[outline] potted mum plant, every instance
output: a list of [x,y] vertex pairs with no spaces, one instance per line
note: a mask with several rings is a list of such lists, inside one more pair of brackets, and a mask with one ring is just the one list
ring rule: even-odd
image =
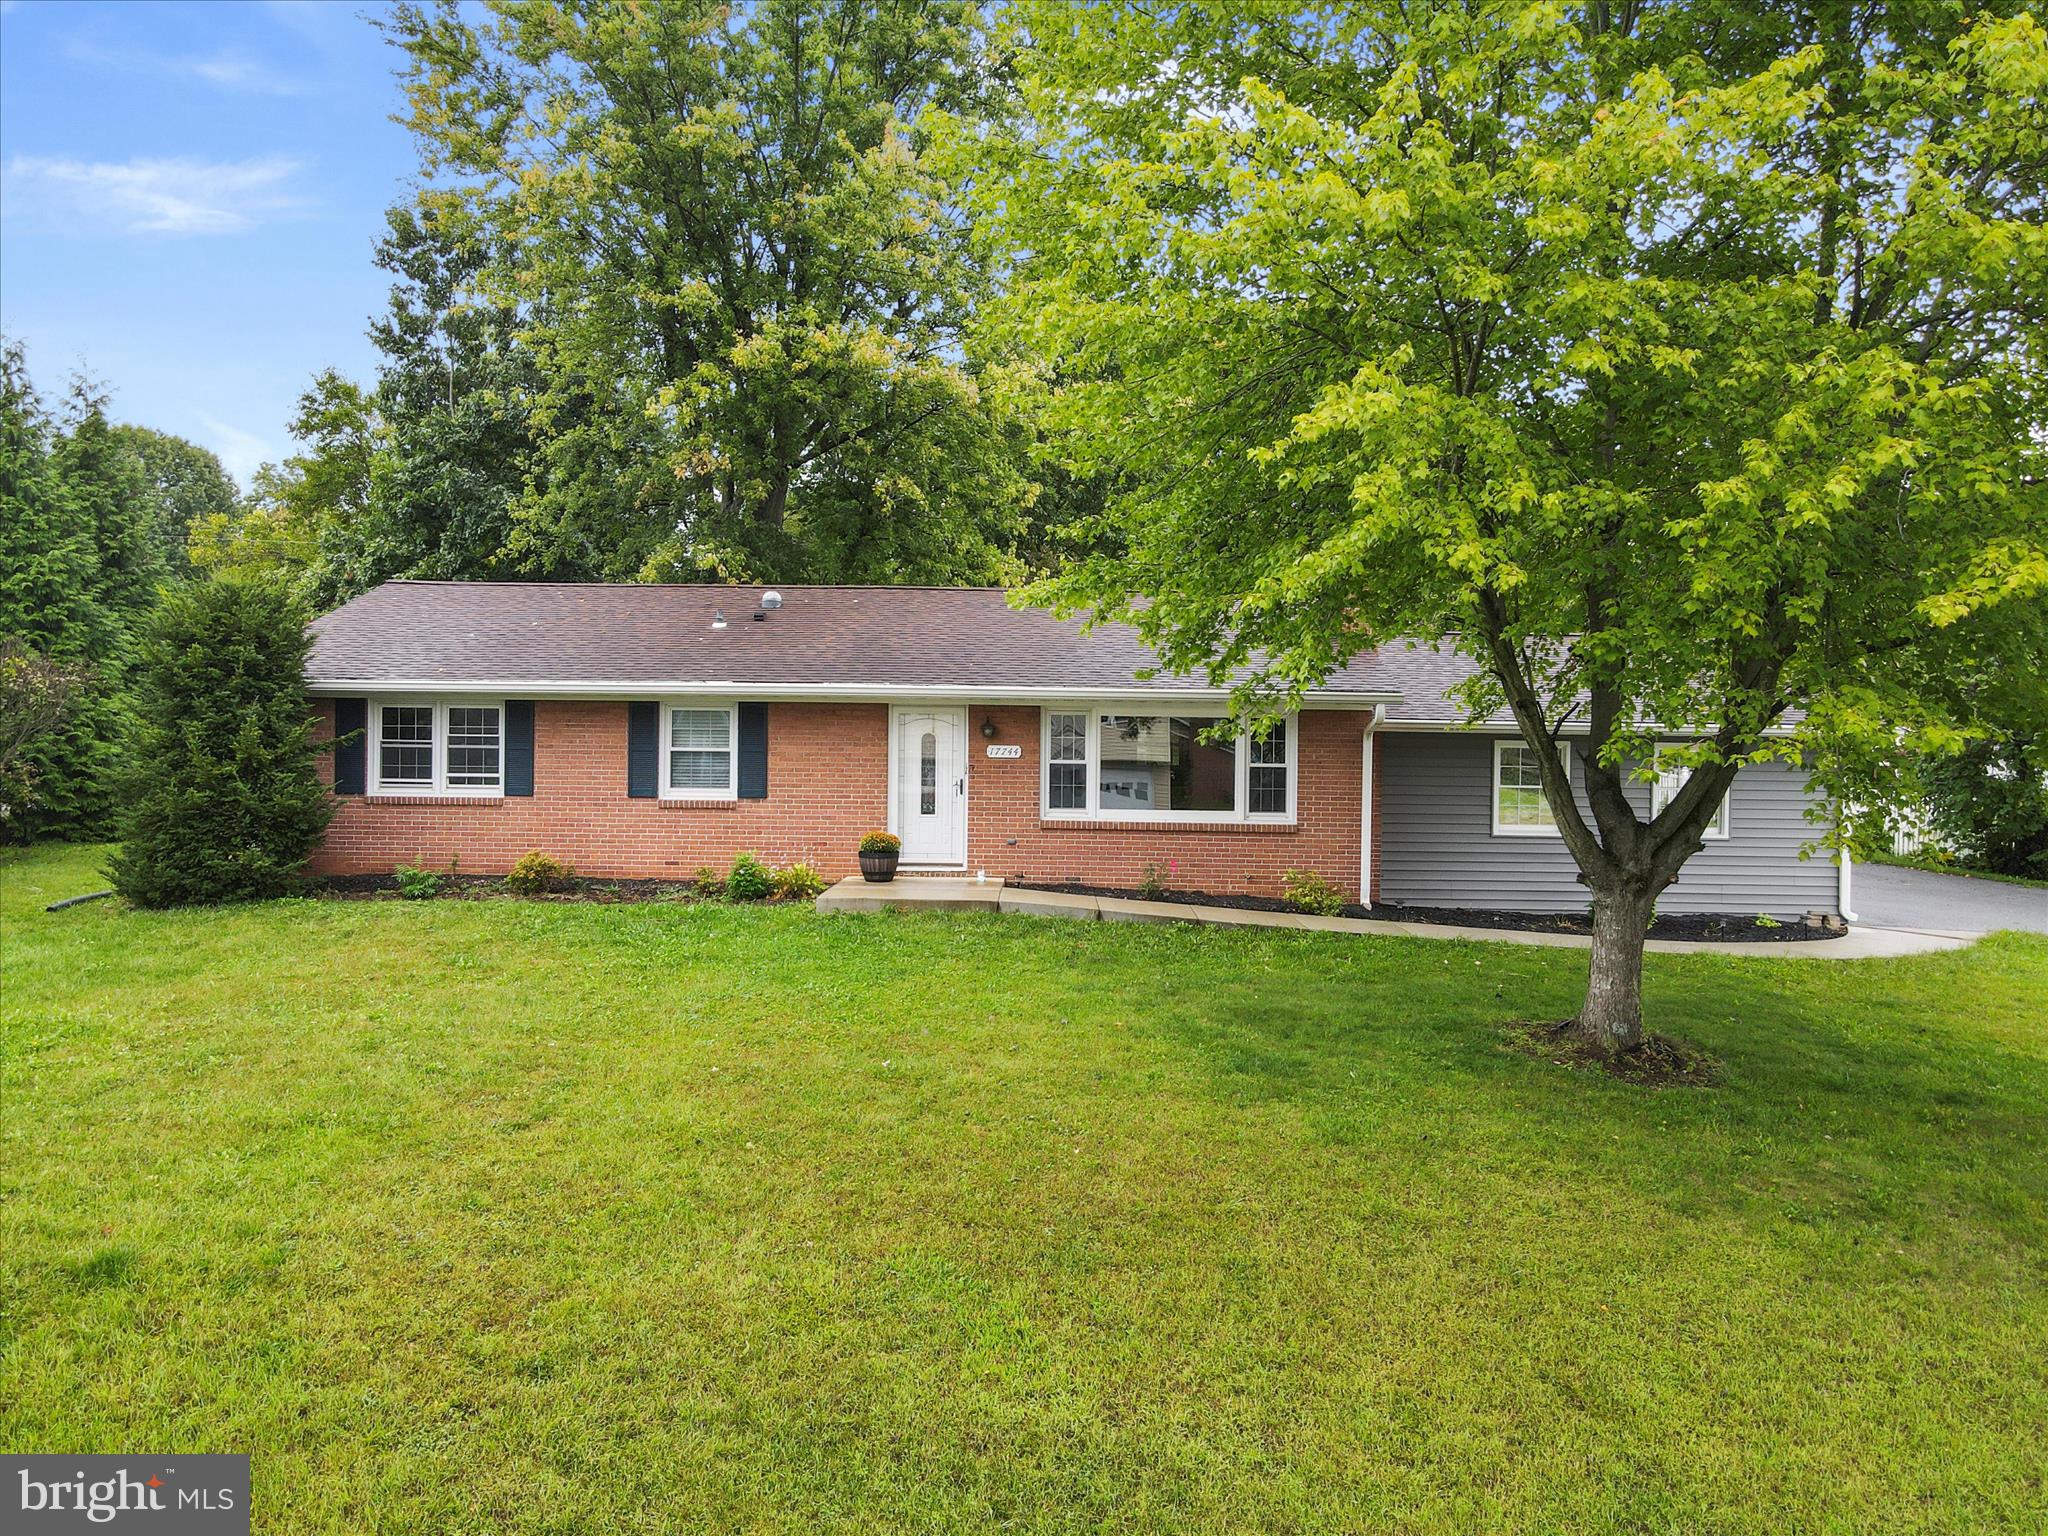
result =
[[864,835],[859,845],[859,862],[864,879],[875,884],[891,881],[896,872],[901,846],[900,838],[886,831],[874,830]]

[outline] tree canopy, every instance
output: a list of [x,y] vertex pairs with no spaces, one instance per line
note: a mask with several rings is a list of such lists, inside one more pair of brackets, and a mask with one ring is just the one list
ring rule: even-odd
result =
[[47,712],[45,728],[14,745],[0,830],[9,839],[83,835],[102,830],[109,806],[131,625],[153,604],[167,568],[150,474],[129,448],[128,430],[108,423],[103,392],[89,380],[74,379],[57,414],[47,408],[31,382],[20,346],[0,346],[0,639],[24,697],[62,693],[63,708]]
[[[1579,811],[1556,751],[1536,753],[1561,830],[1591,890],[1599,941],[1585,1028],[1610,1046],[1637,1038],[1641,926],[1743,762],[1810,754],[1826,788],[1870,796],[1902,744],[1951,745],[1977,721],[1971,674],[2043,664],[2048,522],[2042,473],[2048,38],[2033,17],[1914,5],[1737,8],[1667,4],[1207,4],[1083,7],[1025,1],[1006,12],[1021,89],[1014,119],[990,131],[954,130],[994,260],[1014,273],[999,316],[1018,354],[1038,360],[1038,410],[1069,465],[1113,480],[1099,553],[1039,590],[1058,605],[1133,619],[1174,666],[1251,669],[1241,709],[1275,711],[1362,648],[1412,637],[1451,644],[1480,663],[1466,700],[1476,716],[1504,706],[1532,744],[1575,739],[1591,815]],[[1635,815],[1623,789],[1662,733],[1684,735],[1689,781],[1652,822]]]
[[231,515],[239,502],[239,490],[214,453],[181,437],[124,422],[111,427],[112,434],[137,466],[148,503],[148,520],[157,549],[157,560],[166,574],[179,578],[190,573],[188,550],[191,526],[202,519]]
[[965,328],[980,283],[948,185],[928,166],[914,122],[926,106],[962,106],[974,92],[974,8],[957,0],[769,0],[750,6],[494,0],[482,15],[454,5],[399,7],[386,29],[407,55],[408,121],[423,151],[422,217],[467,232],[477,262],[463,280],[471,302],[507,316],[526,366],[535,457],[514,508],[505,557],[522,568],[568,568],[610,578],[987,580],[1020,573],[1015,553],[1032,499],[1018,427],[996,415]]

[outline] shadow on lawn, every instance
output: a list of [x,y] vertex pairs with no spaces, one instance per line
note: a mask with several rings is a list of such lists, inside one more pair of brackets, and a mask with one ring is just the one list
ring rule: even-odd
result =
[[2017,1210],[2040,1228],[2048,1184],[2037,1150],[2048,1131],[2048,1062],[1976,1026],[1989,1008],[2023,1009],[2048,977],[2038,945],[2017,955],[2023,987],[2001,1006],[1961,955],[1934,955],[1881,965],[1688,957],[1653,964],[1646,1002],[1653,1026],[1716,1057],[1717,1081],[1699,1091],[1676,1093],[1555,1067],[1504,1042],[1518,1019],[1565,1017],[1582,989],[1582,960],[1464,945],[1436,966],[1442,984],[1405,994],[1364,963],[1348,967],[1308,954],[1289,987],[1258,980],[1169,989],[1156,1027],[1203,1067],[1218,1096],[1239,1104],[1292,1104],[1317,1143],[1362,1149],[1391,1138],[1431,1144],[1440,1156],[1533,1160],[1665,1199],[1681,1173],[1684,1195],[1779,1220],[1811,1209],[1868,1221],[1904,1219],[1924,1205],[2009,1228]]

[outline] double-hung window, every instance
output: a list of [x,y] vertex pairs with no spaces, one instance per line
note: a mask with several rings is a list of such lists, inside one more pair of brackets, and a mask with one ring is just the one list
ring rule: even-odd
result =
[[407,699],[377,701],[371,715],[374,744],[375,794],[501,794],[503,785],[503,710],[502,701]]
[[1070,707],[1045,711],[1043,811],[1053,818],[1120,820],[1289,821],[1294,817],[1297,723],[1293,716],[1260,734],[1213,735],[1224,719],[1215,715],[1146,714],[1132,710]]
[[668,711],[667,771],[664,777],[664,797],[678,799],[732,799],[736,797],[736,762],[733,707],[726,704],[709,705],[696,703],[671,705]]
[[1088,808],[1088,758],[1089,716],[1082,712],[1052,712],[1047,715],[1047,778],[1046,807],[1053,812],[1085,812]]
[[[1665,752],[1676,748],[1659,747],[1652,765],[1654,773],[1651,798],[1651,815],[1653,819],[1661,814],[1687,781],[1692,770],[1690,766],[1665,760]],[[1703,833],[1705,839],[1721,840],[1729,837],[1729,804],[1732,788],[1716,808]]]
[[[1492,831],[1496,835],[1559,836],[1555,815],[1542,785],[1540,763],[1535,750],[1522,741],[1500,740],[1494,742]],[[1569,783],[1570,759],[1568,750],[1560,746],[1560,757]]]

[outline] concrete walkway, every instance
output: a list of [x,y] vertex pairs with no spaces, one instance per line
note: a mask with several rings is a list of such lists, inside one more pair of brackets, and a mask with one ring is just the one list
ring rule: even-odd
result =
[[[906,875],[879,885],[853,875],[834,885],[816,900],[822,913],[863,913],[916,909],[999,912],[1068,919],[1152,923],[1188,922],[1219,926],[1441,939],[1459,939],[1567,948],[1589,948],[1591,938],[1581,935],[1309,915],[1083,895],[1006,887],[1002,881]],[[1845,936],[1826,940],[1745,942],[1649,940],[1645,948],[1658,953],[1718,953],[1759,958],[1883,958],[1961,948],[1982,936],[1977,932],[1857,927]]]

